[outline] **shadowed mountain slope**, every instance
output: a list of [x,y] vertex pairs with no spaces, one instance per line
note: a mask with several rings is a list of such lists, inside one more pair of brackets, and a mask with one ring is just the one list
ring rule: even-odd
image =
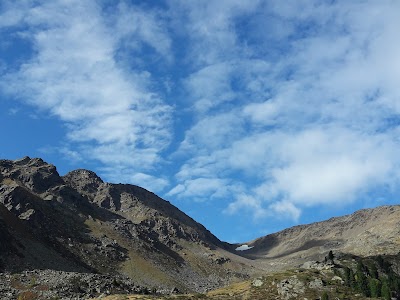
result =
[[[68,278],[68,288],[64,289],[67,298],[85,295],[100,295],[102,290],[118,290],[124,293],[135,291],[185,291],[203,292],[244,280],[248,280],[255,276],[270,274],[280,270],[297,269],[301,266],[320,266],[315,262],[323,260],[332,249],[337,257],[350,257],[350,265],[355,265],[351,260],[353,256],[366,257],[383,255],[396,257],[391,261],[397,263],[397,255],[400,249],[400,206],[385,206],[357,211],[353,214],[311,224],[292,227],[247,243],[246,251],[234,251],[240,244],[232,245],[221,241],[203,226],[166,201],[141,187],[127,184],[114,184],[105,182],[92,171],[79,169],[60,177],[55,167],[38,158],[25,158],[18,160],[0,160],[0,278],[0,295],[5,290],[12,297],[20,292],[9,284],[7,272],[17,272],[23,278],[36,276],[40,282],[48,283],[53,276],[56,282],[53,289],[49,289],[49,297],[58,295],[58,288]],[[97,288],[93,289],[93,280],[99,283]],[[114,278],[113,286],[109,286],[110,278]]]
[[237,255],[231,251],[233,246],[222,242],[201,225],[171,204],[145,189],[133,185],[104,183],[94,172],[86,170],[76,170],[62,177],[57,172],[55,167],[38,158],[32,159],[26,157],[17,161],[0,160],[0,234],[3,241],[1,248],[3,270],[18,271],[36,269],[48,269],[106,274],[120,274],[128,276],[142,285],[162,289],[171,289],[201,291],[227,284],[233,280],[247,278],[252,272],[251,261]]

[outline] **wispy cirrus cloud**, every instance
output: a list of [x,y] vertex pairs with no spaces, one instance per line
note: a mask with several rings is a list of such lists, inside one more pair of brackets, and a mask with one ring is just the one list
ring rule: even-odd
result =
[[[400,179],[398,168],[400,161],[395,153],[400,144],[397,136],[400,124],[399,111],[399,88],[392,83],[399,73],[399,43],[395,32],[400,24],[391,1],[375,2],[328,3],[323,1],[305,1],[287,4],[270,1],[266,3],[255,3],[247,7],[233,5],[234,9],[213,7],[214,11],[205,17],[196,5],[186,4],[185,9],[193,10],[190,26],[204,30],[193,31],[193,49],[202,49],[205,54],[198,56],[189,55],[197,68],[188,78],[189,98],[193,101],[194,113],[199,120],[188,130],[181,146],[191,152],[191,158],[182,167],[176,177],[181,187],[188,178],[193,181],[196,173],[216,179],[229,179],[229,186],[242,186],[240,193],[231,193],[232,200],[225,211],[232,214],[249,210],[257,217],[268,211],[298,219],[303,208],[319,205],[346,204],[368,198],[368,194],[377,188],[391,198],[391,189]],[[224,115],[235,116],[235,134],[230,134],[231,124],[220,118],[222,109]],[[215,130],[198,130],[204,123],[211,125]],[[217,35],[206,35],[209,23]],[[219,140],[214,132],[223,132],[227,130]],[[211,124],[204,120],[219,120]]]
[[[129,167],[132,172],[148,171],[160,161],[160,152],[168,146],[171,137],[170,126],[171,106],[155,91],[152,75],[147,69],[149,65],[140,64],[140,54],[146,46],[146,53],[154,53],[161,59],[169,60],[170,38],[165,31],[162,21],[158,20],[156,12],[146,11],[120,4],[107,8],[107,13],[96,1],[69,1],[33,2],[27,1],[22,4],[7,4],[2,15],[8,18],[0,24],[4,28],[13,26],[21,38],[31,43],[34,51],[29,60],[21,62],[16,71],[11,71],[15,66],[2,75],[2,88],[10,94],[56,117],[65,122],[69,141],[88,159],[100,160],[105,166]],[[125,64],[127,59],[125,51],[128,51],[138,66],[129,67]]]
[[229,0],[202,2],[197,1],[189,2],[184,2],[172,0],[168,2],[171,8],[170,15],[176,19],[172,23],[180,34],[185,36],[190,42],[187,46],[188,48],[186,59],[190,60],[192,68],[195,67],[199,68],[206,65],[210,65],[228,60],[237,58],[242,49],[237,46],[237,35],[235,31],[235,19],[244,15],[254,13],[260,1],[257,0],[245,3],[239,0]]
[[101,162],[100,170],[113,181],[137,183],[155,191],[168,190],[166,197],[200,201],[217,201],[224,203],[226,214],[248,213],[258,220],[272,216],[300,220],[302,212],[310,207],[361,203],[379,189],[380,199],[397,195],[395,186],[400,179],[398,154],[400,126],[400,89],[397,82],[400,74],[400,44],[397,34],[400,23],[398,16],[399,4],[392,1],[324,1],[320,0],[288,2],[270,1],[194,1],[186,2],[172,0],[158,3],[120,1],[116,2],[80,1],[6,1],[1,7],[0,30],[5,37],[3,47],[28,45],[33,51],[12,59],[13,63],[0,62],[2,90],[15,97],[62,121],[66,129],[66,136],[60,151],[79,160],[93,159]]

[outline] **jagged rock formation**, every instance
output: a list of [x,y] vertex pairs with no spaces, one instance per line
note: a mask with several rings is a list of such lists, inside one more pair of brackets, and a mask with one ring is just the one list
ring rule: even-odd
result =
[[0,160],[0,237],[2,242],[0,246],[1,259],[0,267],[4,271],[21,271],[39,269],[48,269],[60,271],[108,274],[118,274],[130,277],[135,283],[151,288],[168,291],[174,288],[181,291],[203,291],[223,285],[235,279],[248,277],[252,270],[250,261],[232,253],[232,246],[219,240],[200,224],[196,222],[167,201],[144,189],[134,185],[105,183],[93,172],[86,170],[76,170],[61,177],[54,166],[38,158],[32,159],[26,157],[17,161]]
[[135,223],[153,230],[158,234],[158,239],[168,243],[173,243],[174,238],[180,238],[189,241],[209,244],[218,246],[222,248],[228,247],[227,243],[222,243],[203,226],[192,219],[172,205],[154,194],[140,187],[126,184],[116,184],[104,183],[94,172],[80,169],[69,173],[63,177],[65,182],[81,194],[86,196],[90,202],[115,213]]

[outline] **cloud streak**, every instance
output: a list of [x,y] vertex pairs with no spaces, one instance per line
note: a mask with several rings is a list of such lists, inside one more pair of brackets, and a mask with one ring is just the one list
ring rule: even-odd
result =
[[[142,47],[146,46],[159,55],[168,56],[170,39],[154,14],[136,9],[128,9],[122,5],[110,8],[108,19],[103,18],[104,10],[94,1],[52,1],[23,8],[24,15],[10,13],[11,7],[6,15],[14,15],[15,25],[19,26],[19,34],[32,43],[34,50],[31,59],[22,63],[16,72],[10,72],[2,76],[3,88],[11,95],[16,96],[65,122],[70,142],[79,148],[86,158],[98,160],[106,165],[129,166],[132,172],[145,171],[155,167],[155,163],[160,162],[160,152],[170,144],[170,117],[172,109],[151,87],[151,73],[142,68],[126,69],[119,57],[121,46],[123,42],[132,55],[139,55]],[[7,21],[3,26],[13,26],[13,21]]]
[[22,57],[13,65],[1,64],[2,90],[61,120],[67,131],[67,147],[63,146],[62,151],[80,159],[92,159],[102,162],[101,169],[111,180],[135,182],[157,192],[164,190],[167,197],[199,201],[218,201],[226,215],[245,213],[258,221],[271,217],[300,220],[303,211],[318,206],[346,205],[366,201],[379,188],[381,198],[390,199],[395,193],[394,186],[400,182],[398,149],[400,128],[400,90],[397,80],[400,76],[399,5],[392,1],[299,1],[292,3],[273,1],[194,1],[186,2],[171,0],[158,5],[120,1],[107,6],[95,1],[7,2],[2,6],[0,28],[5,36],[5,47],[11,47],[16,40],[32,46],[31,57]]
[[[399,71],[399,44],[395,32],[400,24],[393,11],[393,2],[340,2],[308,1],[287,5],[271,1],[267,3],[257,3],[247,8],[235,6],[234,10],[224,9],[220,19],[214,13],[205,18],[195,5],[190,7],[197,13],[189,13],[196,28],[207,28],[209,22],[218,33],[209,37],[203,32],[194,32],[192,48],[210,56],[198,56],[194,63],[198,69],[188,76],[190,95],[198,121],[187,131],[182,146],[193,153],[176,177],[181,183],[198,173],[214,179],[230,179],[227,186],[241,186],[240,193],[233,193],[225,212],[232,214],[250,210],[256,218],[267,215],[268,211],[276,215],[284,215],[295,220],[299,219],[302,209],[319,205],[347,204],[368,197],[368,193],[378,187],[385,193],[400,180],[398,169],[400,162],[396,153],[399,143],[397,136],[399,128],[399,88],[392,83]],[[235,118],[234,134],[230,134],[231,125],[220,118],[221,114]],[[203,122],[214,129],[204,129]],[[217,130],[224,138],[214,134]]]

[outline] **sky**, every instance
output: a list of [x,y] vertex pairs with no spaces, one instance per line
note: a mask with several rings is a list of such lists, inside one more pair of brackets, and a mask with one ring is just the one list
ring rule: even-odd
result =
[[40,157],[56,166],[61,175],[78,168],[92,169],[107,182],[137,184],[167,200],[204,225],[221,239],[230,242],[244,242],[291,226],[318,221],[353,212],[359,209],[399,203],[400,189],[400,40],[400,1],[380,0],[298,0],[294,1],[262,0],[155,1],[79,0],[1,0],[0,6],[0,158]]

